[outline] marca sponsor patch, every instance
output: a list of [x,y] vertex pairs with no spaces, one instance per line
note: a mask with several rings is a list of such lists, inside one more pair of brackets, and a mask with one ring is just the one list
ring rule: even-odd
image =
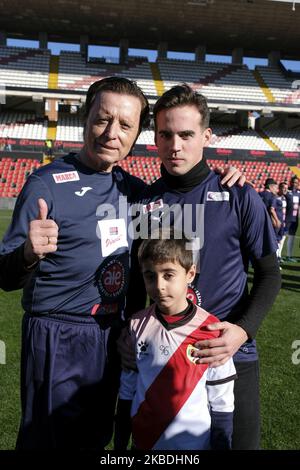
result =
[[153,212],[154,211],[158,209],[163,208],[163,201],[162,199],[158,199],[160,200],[153,201],[146,205],[143,205],[143,212],[144,214]]
[[225,191],[221,192],[216,192],[208,191],[207,194],[207,201],[216,201],[214,202],[223,201],[229,201],[229,192]]
[[63,183],[81,180],[77,171],[69,171],[71,172],[57,173],[52,175],[56,183]]

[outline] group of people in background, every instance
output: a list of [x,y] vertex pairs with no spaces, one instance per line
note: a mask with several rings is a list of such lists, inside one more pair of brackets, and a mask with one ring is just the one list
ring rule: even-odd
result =
[[[298,226],[298,222],[300,202],[300,197],[299,180],[297,176],[293,176],[290,181],[290,185],[285,181],[278,183],[272,178],[265,179],[265,190],[259,193],[262,198],[270,216],[278,244],[278,249],[277,253],[279,261],[293,262],[297,262],[293,255],[294,242]],[[283,259],[282,252],[285,240],[287,240],[286,246],[287,256]]]

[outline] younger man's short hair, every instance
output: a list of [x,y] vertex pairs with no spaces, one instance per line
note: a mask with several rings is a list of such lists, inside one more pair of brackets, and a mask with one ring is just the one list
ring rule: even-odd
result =
[[177,232],[172,229],[166,231],[160,230],[152,234],[152,238],[149,238],[143,241],[138,250],[138,258],[140,265],[149,260],[156,264],[160,264],[168,262],[178,262],[187,272],[194,263],[193,258],[193,252],[191,248],[191,239],[187,238],[181,232]]
[[186,84],[177,85],[166,91],[158,100],[155,104],[153,108],[153,114],[155,126],[156,126],[156,121],[157,115],[161,110],[168,109],[181,106],[195,106],[198,110],[201,117],[201,126],[204,130],[209,127],[210,116],[210,112],[208,106],[206,98],[201,94],[193,90],[190,86]]

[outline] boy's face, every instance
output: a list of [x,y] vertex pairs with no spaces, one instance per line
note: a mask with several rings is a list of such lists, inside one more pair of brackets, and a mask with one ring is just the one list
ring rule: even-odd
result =
[[150,260],[146,260],[142,265],[142,271],[146,289],[148,294],[157,305],[161,312],[169,315],[173,315],[182,311],[187,307],[187,288],[189,283],[194,279],[196,271],[195,265],[192,265],[188,271],[177,262],[167,262],[158,264],[153,262]]
[[156,122],[155,142],[158,148],[158,154],[169,174],[176,176],[185,174],[193,168],[196,164],[200,162],[203,156],[203,148],[209,145],[211,137],[211,128],[204,129],[202,126],[202,118],[196,106],[186,105],[161,110],[157,115]]

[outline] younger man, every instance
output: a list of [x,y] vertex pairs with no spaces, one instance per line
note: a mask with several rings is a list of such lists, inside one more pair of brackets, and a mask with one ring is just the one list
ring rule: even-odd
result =
[[233,386],[236,375],[232,359],[218,368],[208,368],[208,364],[197,365],[198,359],[193,356],[194,343],[200,340],[219,337],[220,331],[207,331],[207,325],[219,320],[187,299],[188,284],[194,280],[196,272],[192,250],[187,248],[188,239],[166,238],[167,234],[162,231],[158,239],[147,239],[141,244],[138,255],[147,292],[154,302],[151,306],[132,316],[129,329],[136,353],[137,371],[122,371],[115,439],[116,450],[126,450],[129,434],[129,415],[131,406],[133,443],[137,449],[175,450],[230,449],[232,432],[234,403]]
[[293,253],[294,240],[297,232],[298,224],[299,209],[300,205],[300,199],[299,180],[297,176],[291,178],[289,190],[286,196],[287,201],[286,216],[286,225],[288,237],[287,238],[287,256],[286,261],[291,262],[297,262],[297,260],[292,257]]
[[280,182],[279,187],[278,194],[276,200],[276,212],[280,221],[281,221],[281,225],[277,233],[278,249],[278,258],[281,262],[281,256],[282,250],[287,233],[285,219],[286,221],[286,214],[287,202],[286,195],[288,190],[288,186],[286,182]]

